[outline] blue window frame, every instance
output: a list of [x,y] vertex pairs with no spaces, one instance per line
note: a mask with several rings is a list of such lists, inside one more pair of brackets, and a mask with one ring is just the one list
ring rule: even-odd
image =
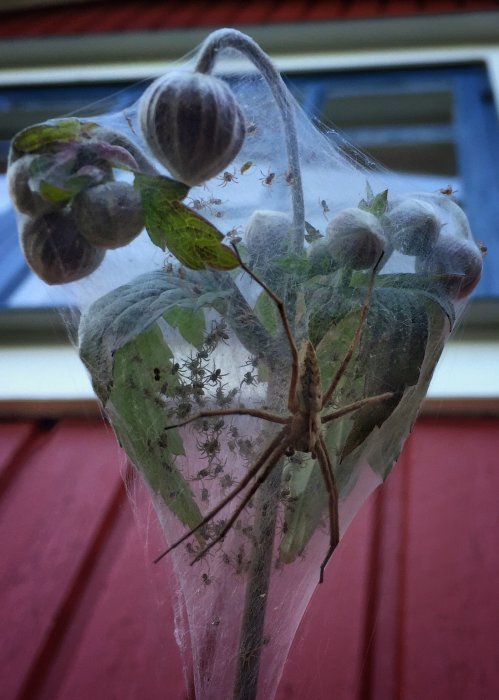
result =
[[291,86],[301,97],[302,106],[310,113],[335,122],[349,140],[392,169],[434,174],[444,187],[450,182],[456,183],[457,199],[466,212],[475,237],[487,246],[488,253],[483,277],[475,293],[475,298],[499,298],[499,120],[485,67],[481,65],[436,67],[422,69],[370,71],[300,76],[289,76]]
[[[499,297],[499,121],[485,67],[478,65],[335,73],[291,74],[287,76],[288,83],[307,112],[337,126],[347,139],[391,169],[423,175],[440,187],[450,184],[457,190],[457,198],[467,213],[475,236],[488,247],[484,276],[475,293],[475,298],[487,299]],[[111,84],[22,88],[0,88],[0,174],[5,172],[9,140],[18,129],[48,118],[83,110],[85,116],[113,110],[120,110],[133,103],[144,90],[144,84],[132,85]],[[5,201],[5,190],[0,190],[0,254],[4,263],[0,268],[0,307],[12,306],[16,288],[31,274],[23,262],[18,246],[14,214]]]

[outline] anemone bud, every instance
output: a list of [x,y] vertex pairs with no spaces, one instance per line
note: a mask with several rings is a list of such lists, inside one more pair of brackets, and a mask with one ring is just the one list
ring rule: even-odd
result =
[[329,223],[326,230],[327,236],[327,243],[330,254],[337,264],[342,267],[361,270],[373,267],[380,258],[384,250],[386,243],[382,228],[377,218],[372,213],[353,207],[342,210]]
[[244,117],[229,87],[221,79],[202,73],[176,70],[155,81],[145,92],[140,101],[139,108],[140,126],[146,141],[155,157],[168,169],[174,178],[190,186],[198,185],[215,176],[230,164],[241,148],[245,134]]
[[51,212],[35,219],[27,218],[22,224],[20,230],[21,247],[29,265],[38,276],[48,284],[63,284],[83,278],[95,271],[104,258],[105,252],[104,248],[97,248],[91,244],[80,234],[75,219],[67,209],[59,211]]
[[416,257],[416,273],[438,276],[438,282],[441,287],[451,298],[456,300],[463,299],[471,293],[480,280],[482,269],[482,255],[478,247],[471,241],[445,236],[441,236],[434,246],[429,255]]
[[388,213],[383,222],[385,229],[394,248],[407,255],[423,255],[429,251],[436,241],[439,235],[441,226],[434,209],[429,203],[410,198],[397,205]]
[[81,234],[93,245],[111,249],[125,246],[138,235],[144,226],[144,216],[139,193],[132,185],[126,182],[112,182],[105,183],[84,190],[74,197],[71,208]]
[[41,215],[51,210],[55,209],[59,206],[43,198],[40,193],[32,189],[30,185],[31,169],[32,162],[36,160],[37,156],[31,155],[25,155],[10,164],[7,173],[8,188],[10,197],[16,208],[21,213],[36,217]]

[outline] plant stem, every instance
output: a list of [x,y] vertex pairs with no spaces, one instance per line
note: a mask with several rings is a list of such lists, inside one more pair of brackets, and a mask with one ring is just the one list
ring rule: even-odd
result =
[[262,649],[265,645],[264,629],[268,592],[270,580],[278,500],[276,496],[280,485],[282,469],[277,465],[262,486],[258,493],[256,506],[258,514],[256,536],[258,544],[254,547],[249,574],[249,578],[240,638],[233,700],[254,700],[257,695],[259,665]]
[[[233,700],[255,700],[257,696],[261,652],[265,644],[264,632],[266,608],[272,568],[273,548],[279,500],[278,498],[282,474],[282,465],[277,465],[262,485],[256,498],[256,512],[255,523],[256,543],[253,549],[246,592],[245,607],[242,622],[234,689]],[[293,225],[290,234],[290,251],[299,254],[303,251],[305,229],[304,202],[295,118],[295,104],[276,68],[259,46],[249,37],[233,29],[223,29],[214,32],[208,37],[200,52],[195,69],[202,73],[211,73],[218,53],[227,48],[236,49],[249,58],[260,71],[269,86],[280,112],[283,123],[288,161],[288,171],[291,177],[291,190],[293,217]],[[271,376],[268,394],[270,405],[278,403],[279,386],[285,386],[285,382],[274,383],[280,371],[276,368]],[[286,294],[286,301],[294,308],[293,294]],[[269,367],[273,363],[269,357]]]
[[291,190],[293,213],[293,227],[291,243],[291,250],[296,253],[300,253],[303,249],[304,239],[304,203],[298,143],[295,119],[295,104],[278,71],[263,50],[248,36],[234,29],[222,29],[214,32],[207,38],[200,51],[195,70],[204,73],[209,73],[213,68],[217,56],[223,49],[228,48],[236,49],[246,56],[258,68],[270,87],[274,98],[279,108],[284,125],[284,130],[288,160],[288,172],[292,177]]

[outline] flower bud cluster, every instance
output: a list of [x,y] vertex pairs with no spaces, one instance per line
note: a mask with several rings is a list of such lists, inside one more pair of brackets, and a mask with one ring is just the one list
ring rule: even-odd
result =
[[[355,270],[371,269],[384,254],[388,256],[395,251],[415,258],[415,273],[429,277],[428,281],[439,286],[442,291],[452,299],[457,300],[467,297],[478,283],[482,268],[482,256],[478,246],[474,243],[468,230],[463,230],[462,223],[458,218],[457,232],[442,219],[442,211],[458,207],[442,194],[443,203],[429,195],[424,196],[414,195],[392,205],[377,215],[362,208],[354,207],[342,210],[331,220],[326,229],[326,237],[312,245],[308,252],[310,264],[315,268],[322,271],[344,268]],[[456,211],[449,214],[455,217]]]
[[[131,183],[114,180],[114,168],[158,174],[142,150],[123,135],[97,124],[84,124],[78,139],[67,139],[62,120],[49,126],[55,126],[56,136],[47,142],[43,135],[44,124],[32,128],[30,146],[24,151],[15,145],[27,142],[15,139],[11,152],[8,179],[11,198],[19,212],[25,216],[20,227],[21,245],[27,261],[37,275],[50,284],[61,284],[85,277],[99,267],[106,250],[126,246],[140,233],[146,222],[140,193]],[[179,181],[190,186],[200,184],[222,172],[239,152],[246,134],[243,114],[227,84],[217,78],[198,72],[174,71],[154,82],[146,91],[138,104],[139,121],[143,139],[156,159]]]
[[384,220],[385,229],[394,248],[404,254],[415,257],[415,273],[425,276],[452,300],[457,301],[465,298],[471,293],[480,280],[482,269],[482,253],[472,238],[468,224],[460,209],[447,195],[415,195],[402,201],[389,211]]
[[63,284],[83,278],[95,271],[103,260],[106,250],[126,245],[138,235],[144,226],[144,218],[139,195],[130,183],[122,181],[115,181],[113,167],[132,167],[136,165],[134,157],[122,145],[116,145],[121,139],[115,132],[98,128],[85,135],[79,141],[53,142],[42,147],[34,153],[19,154],[12,150],[8,172],[8,185],[11,198],[18,211],[24,215],[20,225],[20,243],[27,262],[36,274],[48,284]]

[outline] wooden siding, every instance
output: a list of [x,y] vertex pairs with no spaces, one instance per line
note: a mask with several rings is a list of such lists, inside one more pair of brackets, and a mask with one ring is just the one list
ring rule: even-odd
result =
[[208,3],[203,0],[174,0],[168,3],[155,0],[124,0],[118,2],[106,1],[36,8],[1,13],[0,37],[22,37],[93,34],[132,31],[152,31],[167,29],[328,21],[432,15],[498,10],[499,0],[358,0],[317,0],[313,3],[308,0],[281,1],[257,0],[253,2],[238,4],[222,0],[212,0]]
[[[499,695],[499,543],[499,421],[493,418],[431,417],[420,419],[401,459],[382,489],[373,494],[339,546],[323,586],[318,587],[296,637],[279,689],[278,700],[449,700],[488,700]],[[92,418],[42,422],[0,422],[0,535],[2,559],[0,570],[0,668],[3,700],[137,700],[186,700],[180,662],[174,639],[172,610],[166,593],[171,583],[168,562],[153,567],[151,554],[160,548],[159,534],[153,523],[148,533],[150,551],[146,554],[119,474],[125,463],[109,428],[100,421]]]

